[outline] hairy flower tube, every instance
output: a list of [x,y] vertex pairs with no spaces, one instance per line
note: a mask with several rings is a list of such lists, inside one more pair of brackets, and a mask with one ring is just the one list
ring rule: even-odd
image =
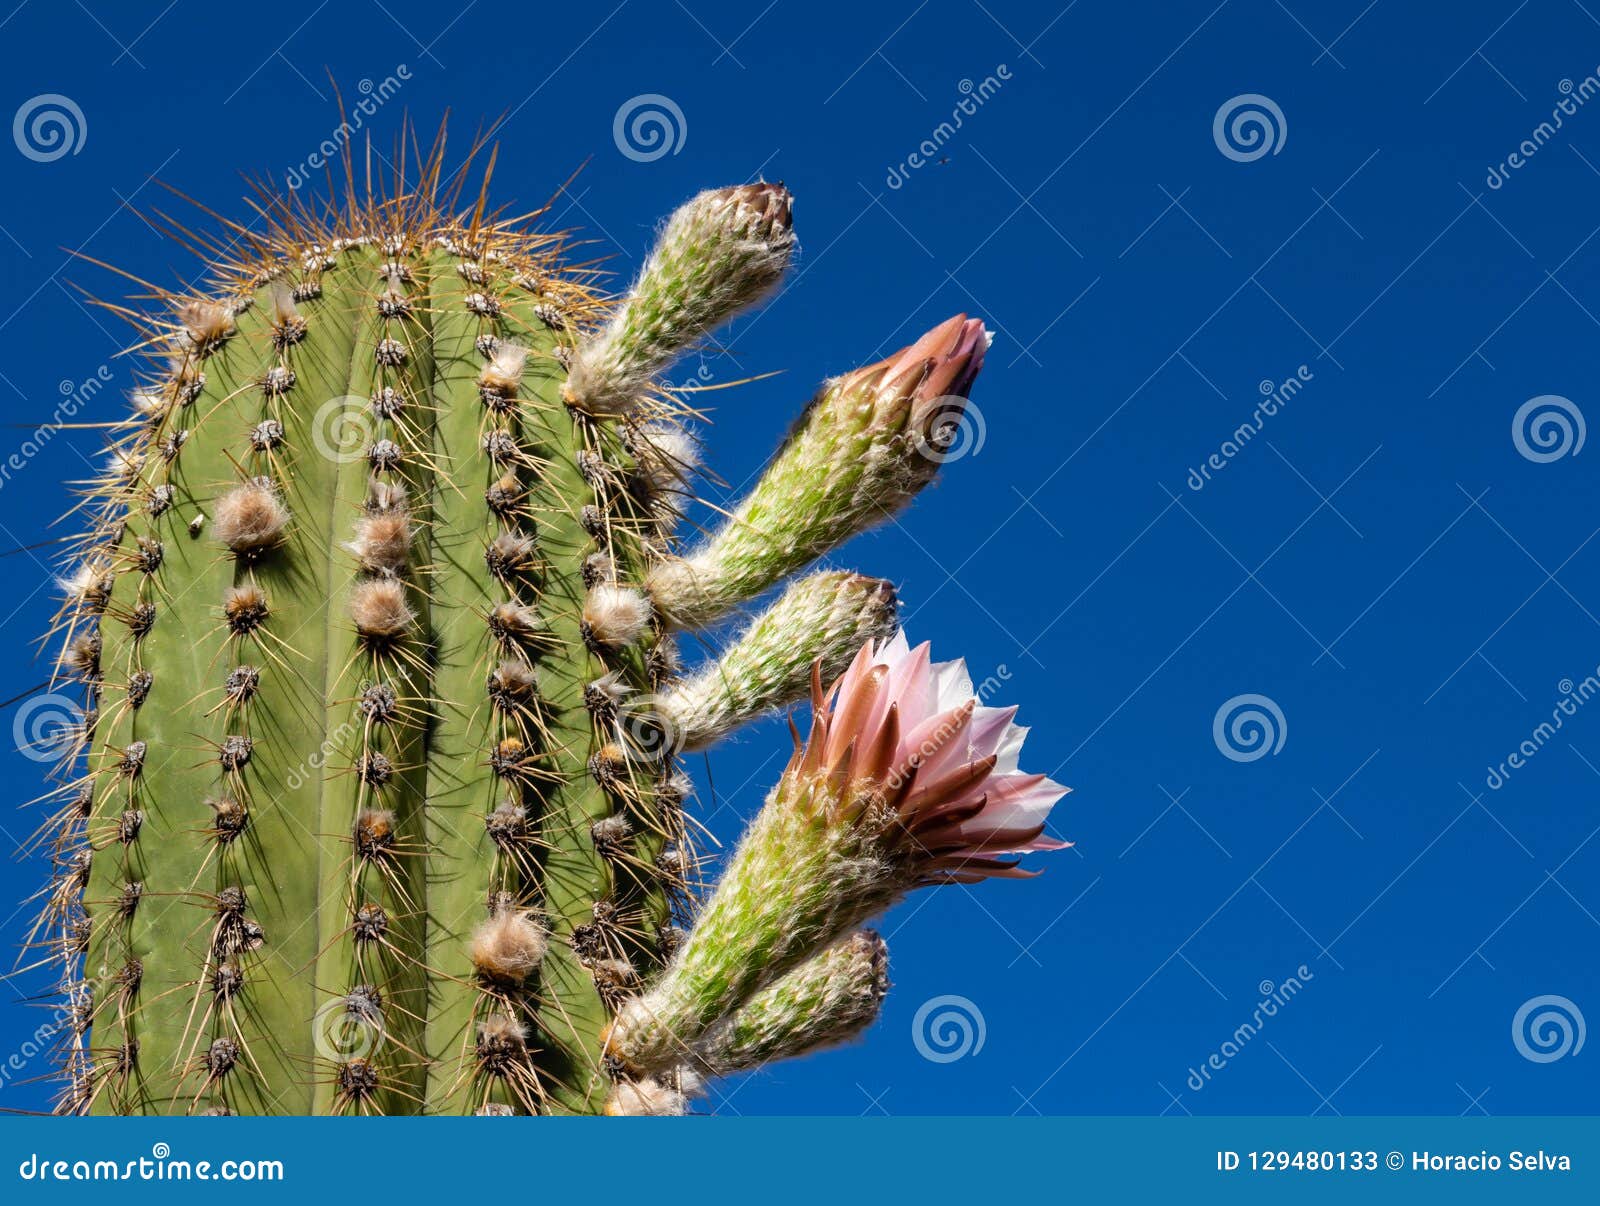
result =
[[712,1028],[696,1049],[693,1070],[704,1077],[721,1076],[808,1054],[855,1039],[876,1021],[889,987],[887,945],[880,935],[870,930],[857,930],[773,982]]
[[761,300],[777,284],[793,255],[792,198],[783,185],[762,182],[703,192],[679,208],[669,220],[656,247],[627,298],[598,337],[584,346],[573,364],[564,393],[569,403],[593,414],[624,413],[636,408],[655,375],[720,323]]
[[979,704],[963,662],[932,663],[927,643],[910,648],[902,632],[886,642],[865,644],[843,676],[826,693],[814,678],[812,729],[738,847],[693,931],[658,983],[623,1008],[607,1033],[607,1053],[629,1070],[650,1071],[680,1063],[712,1026],[772,982],[916,886],[1030,876],[1011,855],[1063,847],[1042,832],[1052,807],[1067,790],[1040,774],[1023,774],[1017,762],[1027,730],[1012,723],[1016,710]]
[[668,558],[652,570],[646,582],[659,610],[676,626],[695,627],[709,623],[853,535],[897,512],[935,477],[992,339],[980,321],[956,314],[895,355],[826,382],[746,498],[717,532],[682,558]]

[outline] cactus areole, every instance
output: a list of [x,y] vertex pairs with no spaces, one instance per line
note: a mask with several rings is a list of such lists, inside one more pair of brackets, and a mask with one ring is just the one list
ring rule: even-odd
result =
[[[266,197],[251,227],[226,224],[203,292],[146,295],[142,384],[81,509],[90,524],[63,573],[57,680],[81,684],[85,721],[47,796],[56,873],[35,939],[59,959],[67,1017],[60,1112],[126,1114],[683,1114],[712,1078],[854,1038],[875,1020],[888,982],[885,944],[861,925],[912,887],[1022,873],[1007,855],[1052,847],[1042,823],[1063,788],[1019,771],[1012,711],[978,704],[960,663],[935,664],[899,636],[891,585],[838,570],[789,576],[909,500],[933,475],[989,344],[981,324],[957,315],[894,357],[825,382],[752,491],[718,527],[685,547],[673,530],[692,494],[698,449],[685,404],[660,378],[678,356],[776,288],[795,249],[789,192],[766,182],[701,193],[675,211],[629,291],[608,300],[559,235],[498,217],[446,181],[442,136],[411,183],[379,194],[347,168],[346,197],[318,212]],[[679,755],[811,695],[813,727],[715,887],[701,885]],[[682,669],[676,634],[710,628],[787,581],[767,610],[734,621],[720,658]]]

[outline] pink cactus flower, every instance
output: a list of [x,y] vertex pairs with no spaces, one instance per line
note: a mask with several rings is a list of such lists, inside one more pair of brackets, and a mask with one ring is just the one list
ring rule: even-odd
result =
[[914,863],[918,882],[974,882],[991,877],[1023,878],[1033,874],[1003,856],[1060,849],[1071,845],[1043,835],[1052,806],[1070,790],[1041,775],[1021,772],[1018,758],[1028,730],[1013,723],[1016,707],[988,707],[977,700],[964,661],[933,663],[928,642],[911,649],[902,631],[886,641],[864,645],[849,668],[826,693],[814,677],[812,735],[804,751],[798,751],[790,770],[803,776],[826,774],[833,782],[832,794],[847,815],[879,792],[895,813],[899,851]]

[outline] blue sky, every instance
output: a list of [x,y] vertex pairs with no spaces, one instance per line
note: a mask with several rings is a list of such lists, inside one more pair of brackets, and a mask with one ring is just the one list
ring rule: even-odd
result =
[[[238,217],[241,171],[286,178],[334,128],[329,74],[349,99],[395,75],[402,86],[367,122],[385,144],[406,112],[429,127],[449,108],[457,135],[499,119],[498,200],[537,205],[581,167],[554,220],[585,229],[620,277],[633,271],[659,218],[696,189],[763,176],[793,188],[803,257],[781,297],[733,326],[708,378],[784,373],[717,395],[709,461],[730,484],[755,473],[818,378],[888,353],[958,310],[984,317],[997,338],[973,397],[982,435],[900,522],[858,539],[830,560],[895,580],[911,636],[994,675],[1034,729],[1024,762],[1074,786],[1052,828],[1077,843],[1034,882],[922,893],[886,919],[896,988],[867,1043],[722,1086],[710,1108],[741,1113],[1556,1113],[1600,1110],[1595,1050],[1541,1051],[1513,1021],[1542,996],[1569,1020],[1600,1015],[1600,703],[1559,706],[1600,668],[1600,449],[1578,445],[1582,418],[1600,419],[1600,49],[1600,14],[1575,0],[1453,4],[1447,20],[1392,1],[1042,4],[941,0],[873,6],[824,2],[428,6],[393,0],[271,6],[51,4],[30,0],[0,25],[4,113],[66,96],[80,146],[58,157],[14,130],[0,202],[1,461],[75,384],[105,371],[125,390],[124,331],[73,289],[117,296],[117,278],[66,257],[69,248],[167,283],[194,271],[188,255],[123,206],[174,206],[151,175]],[[86,431],[55,439],[0,483],[0,535],[10,548],[45,540],[96,440]],[[727,841],[757,806],[788,745],[772,722],[716,751],[700,814]],[[48,549],[6,558],[4,698],[37,682],[31,644],[50,614]],[[1219,709],[1256,695],[1282,744],[1256,758],[1215,736]],[[618,114],[638,102],[668,115],[674,149],[661,154],[613,135]],[[926,1029],[952,996],[975,1028],[960,1058],[927,1059]],[[0,826],[20,838],[39,768],[0,742],[11,800]],[[1194,1088],[1190,1078],[1293,976],[1300,988]],[[38,983],[0,988],[0,1062],[39,1020],[13,998]],[[38,887],[37,864],[0,865],[4,911]],[[39,1108],[47,1090],[5,1082],[0,1108]],[[1526,741],[1534,754],[1491,776]]]

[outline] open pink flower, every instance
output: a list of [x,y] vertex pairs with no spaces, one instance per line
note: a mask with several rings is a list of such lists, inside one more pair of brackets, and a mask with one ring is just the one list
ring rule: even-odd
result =
[[832,780],[832,794],[847,814],[854,814],[880,799],[891,810],[897,846],[920,882],[972,882],[995,876],[1018,878],[1034,874],[1001,856],[1060,849],[1070,844],[1042,835],[1051,807],[1069,790],[1043,775],[1021,773],[1017,760],[1028,729],[1012,724],[1016,707],[994,708],[978,703],[964,661],[933,663],[927,642],[911,649],[903,632],[886,641],[864,645],[847,671],[826,692],[814,676],[812,733],[804,751],[798,751],[790,770],[803,776],[823,775]]

